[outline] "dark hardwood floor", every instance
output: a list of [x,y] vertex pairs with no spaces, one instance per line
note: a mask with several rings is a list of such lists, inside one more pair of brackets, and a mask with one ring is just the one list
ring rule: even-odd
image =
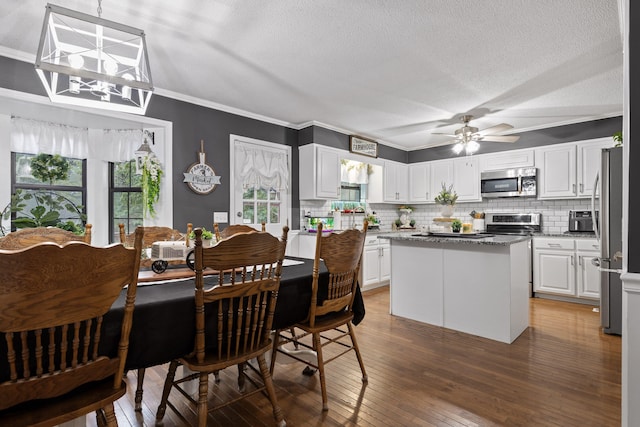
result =
[[[369,379],[368,384],[363,385],[355,356],[352,352],[327,366],[327,384],[330,410],[323,413],[318,376],[303,376],[301,363],[277,364],[274,379],[277,395],[288,426],[616,426],[620,426],[621,386],[621,337],[604,335],[599,328],[599,315],[589,306],[533,298],[530,303],[530,327],[511,345],[501,343],[396,317],[389,315],[389,295],[387,287],[365,293],[366,317],[356,330]],[[120,426],[151,426],[155,424],[155,414],[162,388],[166,365],[146,370],[143,411],[137,414],[133,409],[136,372],[128,372],[129,392],[117,402],[116,411]],[[209,418],[210,426],[270,426],[275,424],[267,397],[258,395],[213,413]],[[195,416],[177,393],[172,393],[182,417],[168,407],[163,426],[189,426],[195,424]],[[220,384],[211,383],[210,394],[226,395],[234,391],[236,371],[228,368],[223,374]],[[95,417],[88,417],[88,425],[95,425]]]

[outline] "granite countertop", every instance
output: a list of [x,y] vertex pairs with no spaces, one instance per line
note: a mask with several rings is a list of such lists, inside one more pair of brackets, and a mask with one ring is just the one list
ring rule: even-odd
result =
[[535,233],[533,237],[551,237],[572,238],[591,238],[595,239],[596,237],[594,232],[570,232],[566,231],[562,233],[559,232],[555,233]]
[[417,233],[396,232],[394,233],[382,233],[378,235],[379,239],[410,241],[432,243],[450,243],[476,245],[500,245],[505,246],[529,240],[532,236],[508,235],[494,235],[480,238],[456,237],[422,236]]

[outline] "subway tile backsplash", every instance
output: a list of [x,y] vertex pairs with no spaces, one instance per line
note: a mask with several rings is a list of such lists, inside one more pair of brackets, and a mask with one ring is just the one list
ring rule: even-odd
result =
[[[478,212],[538,212],[542,214],[542,232],[550,234],[562,233],[568,230],[569,210],[589,210],[591,201],[586,199],[539,200],[532,198],[506,198],[504,199],[489,199],[481,202],[459,203],[455,206],[454,217],[464,220],[470,219],[469,213],[474,210]],[[399,218],[398,205],[384,204],[369,204],[367,212],[375,212],[381,222],[381,230],[391,230],[392,223]],[[441,216],[439,206],[433,204],[421,205],[410,205],[414,209],[410,217],[416,221],[416,227],[431,224],[434,218]],[[301,200],[300,205],[300,211],[302,216],[309,212],[312,216],[325,216],[329,214],[331,207],[331,201],[319,201]]]

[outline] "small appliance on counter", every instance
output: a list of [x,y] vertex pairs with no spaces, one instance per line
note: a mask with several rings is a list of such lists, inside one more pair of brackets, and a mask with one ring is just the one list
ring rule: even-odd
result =
[[[569,210],[569,221],[568,228],[569,232],[594,232],[592,212],[588,210]],[[596,216],[598,216],[598,211],[596,211]]]

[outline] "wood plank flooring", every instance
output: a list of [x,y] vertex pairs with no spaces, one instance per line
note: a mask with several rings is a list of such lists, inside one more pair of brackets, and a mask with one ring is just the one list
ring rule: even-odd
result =
[[[501,343],[388,315],[389,297],[388,287],[364,293],[367,315],[356,331],[370,381],[363,385],[355,356],[351,353],[328,365],[326,372],[330,411],[323,413],[318,375],[302,376],[302,364],[277,364],[274,379],[277,395],[288,426],[619,426],[621,399],[621,337],[603,334],[599,326],[599,316],[590,306],[540,299],[530,299],[530,327],[511,345]],[[129,392],[117,402],[116,411],[120,426],[151,426],[155,424],[155,415],[167,366],[159,366],[146,371],[142,413],[133,411],[136,372],[128,372]],[[209,418],[210,426],[271,426],[275,424],[267,398],[260,394],[213,413]],[[168,408],[163,426],[195,426],[195,415],[175,391],[172,396],[183,416]],[[227,395],[234,392],[236,369],[228,369],[223,373],[221,384],[210,383],[210,394]],[[95,426],[95,418],[90,416],[87,425]]]

